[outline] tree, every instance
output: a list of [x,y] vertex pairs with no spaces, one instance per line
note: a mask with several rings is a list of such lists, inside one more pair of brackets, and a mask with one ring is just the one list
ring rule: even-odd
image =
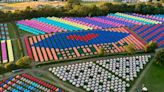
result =
[[156,42],[150,41],[150,42],[146,44],[144,49],[146,53],[147,52],[155,52],[155,49],[158,48],[158,44]]
[[141,11],[143,6],[142,4],[139,4],[135,5],[135,10],[134,8],[135,12],[139,13],[143,12]]
[[[50,7],[45,6],[38,8],[33,8],[27,7],[27,8],[23,10],[7,11],[2,11],[2,8],[0,11],[0,22],[7,22],[20,20],[24,19],[28,19],[40,17],[49,17],[53,16],[58,17],[67,17],[71,16],[72,17],[76,17],[80,16],[81,17],[85,17],[89,15],[90,16],[105,16],[109,13],[123,12],[132,12],[144,14],[164,14],[164,5],[163,7],[161,3],[150,3],[152,2],[147,3],[131,4],[124,4],[116,3],[118,4],[106,3],[102,3],[101,5],[97,4],[87,5],[80,4],[80,1],[82,0],[68,0],[67,4],[65,4],[64,8],[63,6],[59,7]],[[77,9],[81,10],[80,11],[76,13]],[[76,7],[76,9],[74,9],[75,5]],[[160,0],[163,1],[164,3],[164,0]]]
[[104,3],[103,3],[98,7],[104,15],[107,15],[109,12],[108,4]]
[[67,3],[70,3],[76,5],[80,5],[81,0],[68,0]]
[[104,56],[105,54],[105,49],[103,48],[99,48],[98,55],[100,56]]
[[72,15],[73,17],[73,15],[76,16],[82,17],[83,16],[87,16],[90,12],[90,8],[87,6],[80,5],[76,5],[73,7],[74,8],[69,11]]
[[65,6],[64,6],[66,10],[74,9],[72,8],[76,5],[80,5],[81,0],[68,0]]
[[11,71],[17,69],[17,66],[13,63],[6,63],[4,67],[9,71]]
[[26,67],[30,67],[30,66],[32,62],[29,56],[25,56],[21,58],[16,62],[16,65],[20,67],[20,68],[24,67],[22,68]]
[[68,4],[65,4],[64,8],[65,10],[69,10],[73,9],[73,7],[71,3],[66,3]]
[[101,9],[95,5],[89,5],[91,6],[87,6],[89,7],[89,12],[90,10],[89,14],[93,16],[100,16],[101,15],[103,11],[99,10]]
[[130,44],[127,46],[125,46],[125,50],[130,54],[131,54],[131,55],[135,53],[135,45],[134,44]]
[[158,51],[155,55],[155,59],[156,63],[160,65],[164,65],[164,49],[162,49]]

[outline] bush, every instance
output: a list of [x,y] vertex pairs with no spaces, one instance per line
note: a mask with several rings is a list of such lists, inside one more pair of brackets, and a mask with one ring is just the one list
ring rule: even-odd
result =
[[76,5],[80,5],[81,0],[68,0],[67,3],[75,4]]
[[16,65],[21,68],[23,68],[30,67],[32,62],[30,58],[31,57],[25,56],[21,58],[17,61],[16,60]]
[[98,55],[100,56],[104,56],[105,54],[105,49],[103,48],[99,48]]
[[155,60],[157,64],[162,65],[164,66],[164,49],[162,49],[158,51],[155,55]]
[[127,54],[132,54],[130,55],[135,54],[135,45],[134,44],[130,44],[127,46],[125,46],[125,50],[129,53]]
[[65,6],[63,7],[67,10],[70,10],[74,8],[74,6],[79,5],[80,5],[80,2],[82,1],[78,0],[68,0]]
[[4,67],[6,68],[6,70],[10,71],[14,70],[18,68],[15,64],[11,63],[6,63]]
[[147,52],[156,52],[154,51],[158,48],[158,44],[155,42],[151,41],[145,45],[144,51]]

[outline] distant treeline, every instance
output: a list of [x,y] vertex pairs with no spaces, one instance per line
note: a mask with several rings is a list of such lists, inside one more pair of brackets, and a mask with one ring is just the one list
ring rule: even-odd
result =
[[149,14],[164,14],[164,6],[161,5],[163,4],[157,3],[142,3],[133,5],[131,4],[116,4],[106,3],[102,3],[98,5],[83,5],[79,3],[74,4],[69,2],[63,7],[57,7],[45,6],[41,8],[35,9],[31,9],[33,8],[28,7],[24,10],[17,10],[13,12],[10,11],[6,12],[0,11],[0,22],[7,22],[19,20],[25,19],[29,19],[33,18],[42,17],[54,16],[59,17],[78,17],[93,16],[97,16],[106,15],[110,13],[123,12],[127,12],[132,13],[132,12],[136,13]]

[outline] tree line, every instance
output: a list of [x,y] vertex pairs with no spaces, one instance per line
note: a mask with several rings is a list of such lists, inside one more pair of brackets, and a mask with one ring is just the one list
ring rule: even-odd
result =
[[[84,5],[79,2],[72,2],[68,1],[66,5],[61,7],[44,6],[40,8],[32,8],[28,7],[24,10],[15,10],[14,12],[8,11],[7,12],[0,10],[0,22],[7,22],[19,20],[26,19],[28,19],[40,17],[46,17],[50,16],[61,17],[77,17],[94,16],[104,16],[110,13],[122,12],[123,13],[127,12],[132,13],[150,14],[164,14],[164,6],[161,5],[163,4],[157,3],[143,3],[132,5],[134,4],[117,4],[107,3],[103,3],[96,5]],[[76,1],[78,0],[74,0]]]

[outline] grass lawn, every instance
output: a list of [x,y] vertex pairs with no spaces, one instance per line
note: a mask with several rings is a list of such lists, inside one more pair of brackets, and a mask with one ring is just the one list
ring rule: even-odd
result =
[[[8,23],[8,26],[11,39],[12,38],[23,37],[23,36],[34,35],[30,33],[19,29],[16,24],[17,23],[11,22],[13,23]],[[18,37],[18,35],[19,35],[19,36]]]
[[17,38],[18,37],[16,31],[16,25],[15,27],[14,23],[8,23],[8,29],[9,35],[11,39],[13,38]]
[[16,60],[22,57],[23,55],[23,51],[20,49],[22,48],[20,44],[19,46],[20,43],[18,39],[16,39],[12,40],[14,54]]
[[149,92],[164,92],[164,67],[159,66],[154,63],[153,63],[148,71],[145,75],[143,79],[142,78],[141,82],[139,86],[141,86],[142,84],[146,84],[144,85],[148,88]]
[[15,60],[16,60],[22,57],[23,53],[23,50],[22,52],[21,47],[22,49],[21,44],[18,39],[15,38],[19,38],[18,29],[13,21],[12,23],[8,23],[8,27],[9,31],[8,29],[11,40],[12,38],[13,49]]
[[25,36],[29,36],[34,34],[21,30],[19,30],[19,33],[21,37]]

